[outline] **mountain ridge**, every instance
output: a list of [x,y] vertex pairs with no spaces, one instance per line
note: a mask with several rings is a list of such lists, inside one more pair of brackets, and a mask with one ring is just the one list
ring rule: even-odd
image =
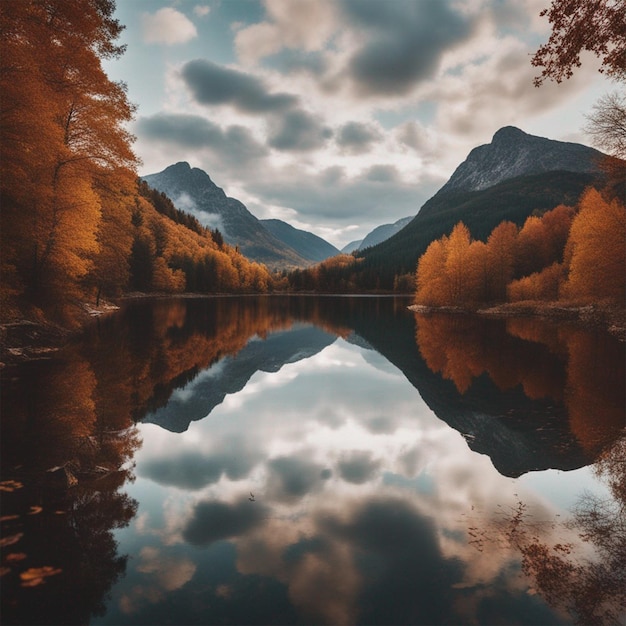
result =
[[312,262],[320,262],[332,256],[339,254],[340,252],[337,248],[322,238],[310,232],[296,228],[286,222],[276,219],[260,219],[261,224],[275,237],[298,252],[302,257]]
[[436,194],[452,191],[480,191],[499,183],[519,176],[559,170],[583,173],[597,173],[599,169],[598,162],[604,155],[593,148],[576,143],[559,141],[528,134],[514,126],[506,126],[501,128],[493,135],[491,143],[475,147],[455,170],[449,179]]
[[371,288],[367,278],[375,268],[378,288],[392,289],[395,275],[415,272],[417,261],[432,241],[448,234],[459,221],[463,221],[474,238],[485,240],[489,234],[501,221],[508,220],[520,226],[535,211],[543,212],[554,208],[560,204],[574,205],[587,186],[601,182],[603,175],[599,162],[605,155],[591,147],[533,136],[513,126],[502,127],[495,133],[491,143],[474,148],[455,170],[448,181],[421,207],[417,214],[406,226],[386,240],[372,247],[360,250],[357,255],[361,260],[355,282],[361,290]]
[[209,175],[203,170],[191,167],[188,162],[182,161],[171,165],[159,172],[141,177],[147,184],[169,196],[176,208],[189,212],[194,215],[206,226],[219,229],[228,245],[238,246],[241,252],[251,260],[263,263],[274,269],[305,267],[311,263],[296,251],[270,233],[263,225],[239,200],[227,196],[225,192],[213,182]]

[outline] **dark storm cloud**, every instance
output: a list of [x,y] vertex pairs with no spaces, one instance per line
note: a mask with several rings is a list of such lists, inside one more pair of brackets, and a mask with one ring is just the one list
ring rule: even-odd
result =
[[391,2],[381,2],[377,0],[343,0],[341,7],[351,25],[365,33],[364,43],[350,59],[348,72],[361,95],[404,95],[418,83],[432,77],[444,52],[452,46],[466,39],[471,33],[471,24],[468,18],[454,11],[448,0],[395,0]]
[[196,115],[159,113],[149,117],[138,118],[135,127],[135,131],[140,138],[153,141],[172,144],[184,148],[208,148],[218,153],[223,159],[237,163],[261,157],[267,154],[267,149],[254,139],[249,130],[241,126],[230,126],[224,130],[207,119]]
[[220,66],[207,60],[198,59],[186,63],[181,70],[181,75],[187,86],[198,103],[211,105],[230,104],[242,111],[249,113],[266,113],[286,110],[296,105],[298,101],[298,97],[284,93],[270,93],[261,80],[249,74]]
[[269,145],[276,149],[286,151],[307,151],[319,148],[332,136],[332,131],[322,123],[319,118],[303,110],[295,109],[276,117],[270,123],[270,132]]
[[336,140],[338,145],[347,151],[353,153],[358,153],[365,152],[374,141],[378,140],[381,136],[378,130],[374,127],[370,125],[356,122],[349,122],[339,129]]
[[345,454],[340,460],[338,464],[339,472],[342,478],[348,482],[355,484],[363,484],[375,476],[380,466],[380,461],[375,460],[369,451],[356,451],[356,450]]
[[295,457],[279,457],[269,461],[268,491],[278,500],[288,502],[298,500],[319,487],[324,479],[322,476],[323,468],[309,460]]
[[247,498],[233,504],[216,501],[202,501],[196,504],[182,534],[185,541],[194,545],[207,545],[216,541],[241,535],[261,524],[267,513],[267,508],[258,502],[250,502]]
[[239,480],[247,476],[260,459],[258,454],[248,451],[243,446],[234,447],[230,445],[225,447],[224,452],[207,455],[186,452],[178,456],[164,459],[151,459],[144,463],[141,468],[140,475],[163,485],[170,485],[185,489],[195,490],[216,482],[225,474],[230,480]]

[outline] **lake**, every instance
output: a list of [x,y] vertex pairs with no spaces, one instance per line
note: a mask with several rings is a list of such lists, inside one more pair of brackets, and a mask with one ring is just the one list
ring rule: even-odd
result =
[[418,315],[408,310],[410,298],[270,296],[130,300],[119,313],[96,321],[79,340],[51,358],[2,370],[2,620],[3,624],[604,624],[625,623],[626,475],[624,346],[605,333],[526,319],[489,320],[463,315]]

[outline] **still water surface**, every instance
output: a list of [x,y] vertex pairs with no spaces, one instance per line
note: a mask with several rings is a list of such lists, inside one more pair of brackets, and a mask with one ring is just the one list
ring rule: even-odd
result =
[[251,297],[139,301],[94,326],[83,339],[53,359],[3,371],[2,468],[2,622],[11,624],[519,624],[624,623],[624,515],[624,348],[607,335],[524,320],[485,320],[454,316],[415,316],[404,298]]

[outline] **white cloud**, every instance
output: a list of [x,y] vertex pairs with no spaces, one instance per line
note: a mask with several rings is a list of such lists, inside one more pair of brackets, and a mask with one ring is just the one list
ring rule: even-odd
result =
[[143,40],[146,43],[173,45],[185,43],[197,37],[197,31],[193,23],[184,15],[178,11],[170,7],[166,7],[158,10],[155,14],[142,13]]
[[194,14],[199,17],[205,17],[210,13],[211,9],[208,5],[196,5],[193,10]]
[[300,0],[296,2],[286,2],[282,0],[266,0],[265,4],[269,20],[239,30],[235,38],[235,46],[240,59],[245,63],[253,63],[284,48],[300,48],[306,51],[320,50],[337,27],[335,3],[325,0]]

